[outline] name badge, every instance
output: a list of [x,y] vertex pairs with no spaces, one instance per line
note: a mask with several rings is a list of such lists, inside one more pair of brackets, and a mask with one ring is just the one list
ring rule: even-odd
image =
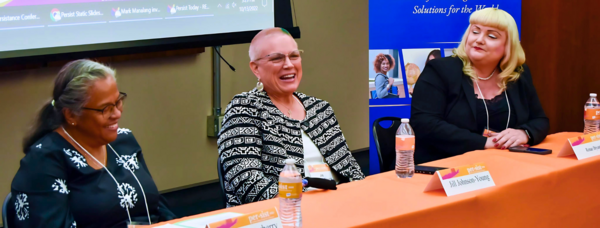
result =
[[493,135],[491,134],[495,134],[498,132],[491,129],[485,128],[483,132],[483,136],[486,137],[490,137]]
[[591,157],[595,156],[600,155],[600,132],[596,132],[598,133],[593,133],[576,137],[570,138],[566,142],[561,150],[558,154],[558,157],[562,157],[571,155],[575,154],[578,160],[580,160]]
[[330,180],[334,179],[330,170],[330,167],[326,164],[315,164],[313,165],[308,165],[308,173],[309,177],[317,178],[330,179]]
[[268,228],[279,228],[283,227],[283,226],[279,217],[278,212],[276,207],[273,208],[252,213],[236,217],[213,223],[208,224],[205,228]]
[[495,184],[485,164],[483,163],[476,163],[476,164],[441,170],[437,171],[426,187],[424,192],[436,190],[443,188],[447,196],[450,196],[468,192],[490,187],[495,186]]

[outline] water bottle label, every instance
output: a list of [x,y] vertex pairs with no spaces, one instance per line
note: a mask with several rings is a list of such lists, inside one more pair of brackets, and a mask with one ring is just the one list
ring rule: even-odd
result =
[[415,141],[415,137],[410,135],[397,135],[396,138],[396,145],[395,147],[396,151],[407,150],[414,150]]
[[584,119],[587,120],[600,120],[600,109],[586,109],[584,113]]
[[295,183],[281,183],[280,181],[279,186],[279,197],[282,198],[300,198],[300,196],[302,192],[302,184],[301,182]]

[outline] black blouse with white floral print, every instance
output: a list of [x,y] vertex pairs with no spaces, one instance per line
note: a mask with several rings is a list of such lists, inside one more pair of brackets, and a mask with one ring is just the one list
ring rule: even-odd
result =
[[9,227],[43,227],[47,228],[62,227],[66,228],[79,227],[126,227],[130,215],[133,221],[148,221],[144,196],[144,192],[151,218],[155,222],[172,219],[176,216],[170,211],[161,197],[144,161],[140,147],[129,129],[118,129],[118,138],[107,146],[107,163],[106,167],[110,173],[103,169],[96,170],[90,166],[84,156],[59,134],[54,131],[41,139],[28,149],[27,155],[21,160],[20,167],[12,182],[12,198],[9,207]]

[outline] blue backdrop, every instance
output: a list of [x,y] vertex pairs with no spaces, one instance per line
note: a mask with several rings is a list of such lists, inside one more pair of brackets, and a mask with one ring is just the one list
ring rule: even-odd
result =
[[[408,53],[415,53],[422,49],[440,49],[443,57],[449,55],[452,48],[456,48],[469,24],[468,20],[471,13],[479,9],[492,7],[504,10],[511,14],[515,19],[520,32],[521,10],[521,0],[369,0],[369,50],[395,50],[399,53],[395,58],[404,86],[404,94],[408,94],[408,89],[406,85],[405,60],[406,56],[415,57]],[[376,119],[389,116],[404,118],[410,118],[410,107],[411,99],[408,95],[404,98],[382,99],[369,99],[370,159],[370,174],[379,173],[379,159],[373,135],[373,124]],[[422,58],[424,62],[426,56]]]

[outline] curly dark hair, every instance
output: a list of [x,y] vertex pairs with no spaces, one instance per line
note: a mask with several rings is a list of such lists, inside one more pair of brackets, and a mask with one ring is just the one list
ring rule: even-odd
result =
[[387,59],[390,65],[390,69],[394,68],[395,66],[395,61],[393,57],[390,55],[381,53],[377,55],[374,62],[374,68],[375,72],[379,73],[382,72],[381,69],[381,65],[384,60]]

